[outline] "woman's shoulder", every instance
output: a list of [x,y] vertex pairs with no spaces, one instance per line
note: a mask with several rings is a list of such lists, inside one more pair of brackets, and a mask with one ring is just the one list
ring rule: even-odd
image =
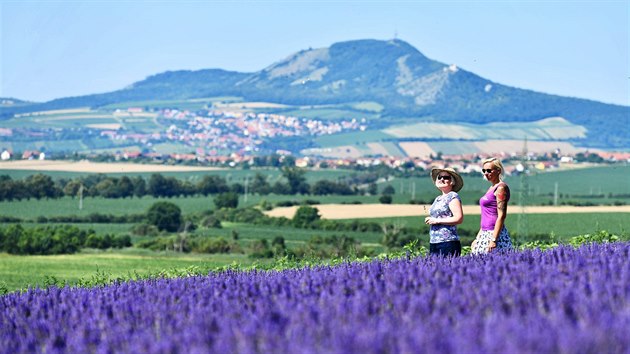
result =
[[500,182],[495,185],[494,188],[495,191],[501,188],[507,190],[509,190],[509,187],[507,183],[503,181]]
[[454,191],[452,191],[447,194],[449,200],[458,199],[462,200],[461,199],[458,193]]
[[[510,199],[510,195],[511,193],[508,185],[504,182],[500,182],[497,186],[494,193],[496,196],[503,200],[508,200]],[[504,196],[502,197],[499,196]]]

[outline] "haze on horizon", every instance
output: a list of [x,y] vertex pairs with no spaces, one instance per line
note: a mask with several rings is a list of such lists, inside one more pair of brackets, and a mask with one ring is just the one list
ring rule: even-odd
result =
[[524,1],[497,2],[483,1],[470,3],[457,1],[356,1],[324,2],[288,0],[250,1],[183,1],[179,2],[101,1],[22,1],[4,0],[0,5],[0,96],[36,101],[114,91],[164,71],[209,69],[214,68],[244,72],[258,71],[303,49],[327,47],[337,42],[359,39],[402,39],[430,58],[448,64],[453,64],[497,83],[541,92],[630,106],[629,1],[553,1],[548,3]]

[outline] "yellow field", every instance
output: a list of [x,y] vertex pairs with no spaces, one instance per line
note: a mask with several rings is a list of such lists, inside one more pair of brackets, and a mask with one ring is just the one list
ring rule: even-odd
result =
[[18,160],[12,161],[0,162],[0,170],[22,170],[45,171],[79,172],[94,173],[125,173],[170,172],[205,171],[212,171],[221,170],[223,168],[213,167],[177,166],[124,163],[97,163],[84,160],[75,162],[74,161],[34,160]]
[[414,157],[426,158],[433,154],[437,153],[432,149],[428,143],[424,142],[399,142],[399,146],[404,152],[407,156]]
[[121,128],[121,124],[115,123],[112,123],[108,124],[89,124],[85,126],[87,127],[96,129],[111,130],[117,130]]

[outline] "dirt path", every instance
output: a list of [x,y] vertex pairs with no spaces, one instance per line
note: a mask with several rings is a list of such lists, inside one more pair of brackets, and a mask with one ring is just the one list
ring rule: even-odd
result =
[[97,163],[84,160],[80,161],[33,160],[16,160],[14,161],[8,161],[0,162],[0,171],[5,170],[22,170],[45,171],[81,172],[94,173],[127,173],[150,172],[175,172],[198,171],[211,171],[222,170],[222,168],[214,167],[178,166],[164,165],[141,164],[127,163]]
[[[391,205],[377,204],[362,204],[358,205],[342,204],[326,204],[324,205],[314,205],[319,211],[322,218],[329,219],[347,219],[416,216],[428,215],[428,211],[429,205],[417,205],[395,204]],[[524,210],[517,206],[513,206],[508,209],[508,213],[515,214],[523,212],[530,214],[547,213],[600,213],[617,212],[630,213],[630,205],[624,206],[590,206],[586,207],[564,206],[536,206],[526,207]],[[298,207],[286,207],[276,208],[270,211],[265,212],[268,216],[292,218]],[[480,214],[480,208],[476,205],[464,205],[463,210],[465,215],[476,215]]]

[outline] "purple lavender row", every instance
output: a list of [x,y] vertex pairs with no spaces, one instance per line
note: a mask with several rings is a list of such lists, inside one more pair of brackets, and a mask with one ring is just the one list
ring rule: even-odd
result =
[[61,288],[37,289],[0,296],[0,352],[12,353],[37,352],[55,353],[116,352],[139,353],[414,353],[630,353],[630,261],[630,243],[611,243],[575,248],[564,246],[545,252],[535,250],[516,253],[447,259],[434,257],[346,264],[276,272],[270,271],[228,272],[201,277],[130,282],[95,288]]

